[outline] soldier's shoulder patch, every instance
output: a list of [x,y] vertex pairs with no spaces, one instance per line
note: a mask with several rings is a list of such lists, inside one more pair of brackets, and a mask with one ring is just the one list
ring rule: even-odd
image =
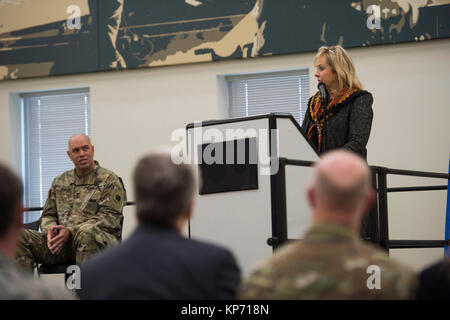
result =
[[115,190],[112,195],[113,200],[117,203],[121,203],[122,199],[122,194],[120,190]]

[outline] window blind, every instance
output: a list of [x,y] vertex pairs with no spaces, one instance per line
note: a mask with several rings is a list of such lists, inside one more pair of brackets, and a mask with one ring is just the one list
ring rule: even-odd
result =
[[271,73],[265,73],[248,75],[228,76],[226,78],[228,85],[228,101],[230,118],[256,115],[274,112],[280,112],[291,113],[296,120],[301,124],[306,110],[309,97],[309,74],[308,70],[298,70],[298,71]]
[[[53,179],[62,172],[73,168],[73,164],[67,154],[69,137],[78,133],[89,135],[89,119],[90,109],[88,88],[50,92],[22,94],[23,134],[22,144],[23,160],[24,194],[25,206],[32,207],[40,207],[44,205]],[[41,213],[33,211],[25,214],[25,222],[30,222],[38,219]]]

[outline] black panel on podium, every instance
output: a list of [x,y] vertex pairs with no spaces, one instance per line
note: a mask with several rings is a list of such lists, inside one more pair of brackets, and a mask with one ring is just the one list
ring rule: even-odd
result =
[[199,159],[201,159],[199,166],[199,170],[202,182],[199,188],[200,195],[214,193],[258,189],[258,172],[256,142],[256,138],[246,138],[242,139],[212,143],[207,143],[198,146]]

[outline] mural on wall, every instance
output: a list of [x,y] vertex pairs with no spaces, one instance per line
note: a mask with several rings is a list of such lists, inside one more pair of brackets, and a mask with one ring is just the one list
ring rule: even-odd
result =
[[14,79],[41,76],[56,75],[190,63],[314,51],[320,46],[340,44],[346,48],[412,41],[418,41],[450,37],[450,0],[368,0],[354,1],[339,0],[158,0],[0,0],[0,79]]

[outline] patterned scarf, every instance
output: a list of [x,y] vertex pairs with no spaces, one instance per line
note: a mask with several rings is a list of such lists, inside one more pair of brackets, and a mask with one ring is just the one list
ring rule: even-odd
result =
[[[322,151],[323,129],[324,118],[323,115],[322,100],[319,90],[311,99],[309,105],[309,110],[312,120],[315,123],[308,129],[307,134],[308,138],[314,143],[320,152]],[[330,101],[326,107],[327,113],[327,120],[333,116],[339,109],[338,107],[342,105],[348,98],[358,91],[358,89],[344,88]]]

